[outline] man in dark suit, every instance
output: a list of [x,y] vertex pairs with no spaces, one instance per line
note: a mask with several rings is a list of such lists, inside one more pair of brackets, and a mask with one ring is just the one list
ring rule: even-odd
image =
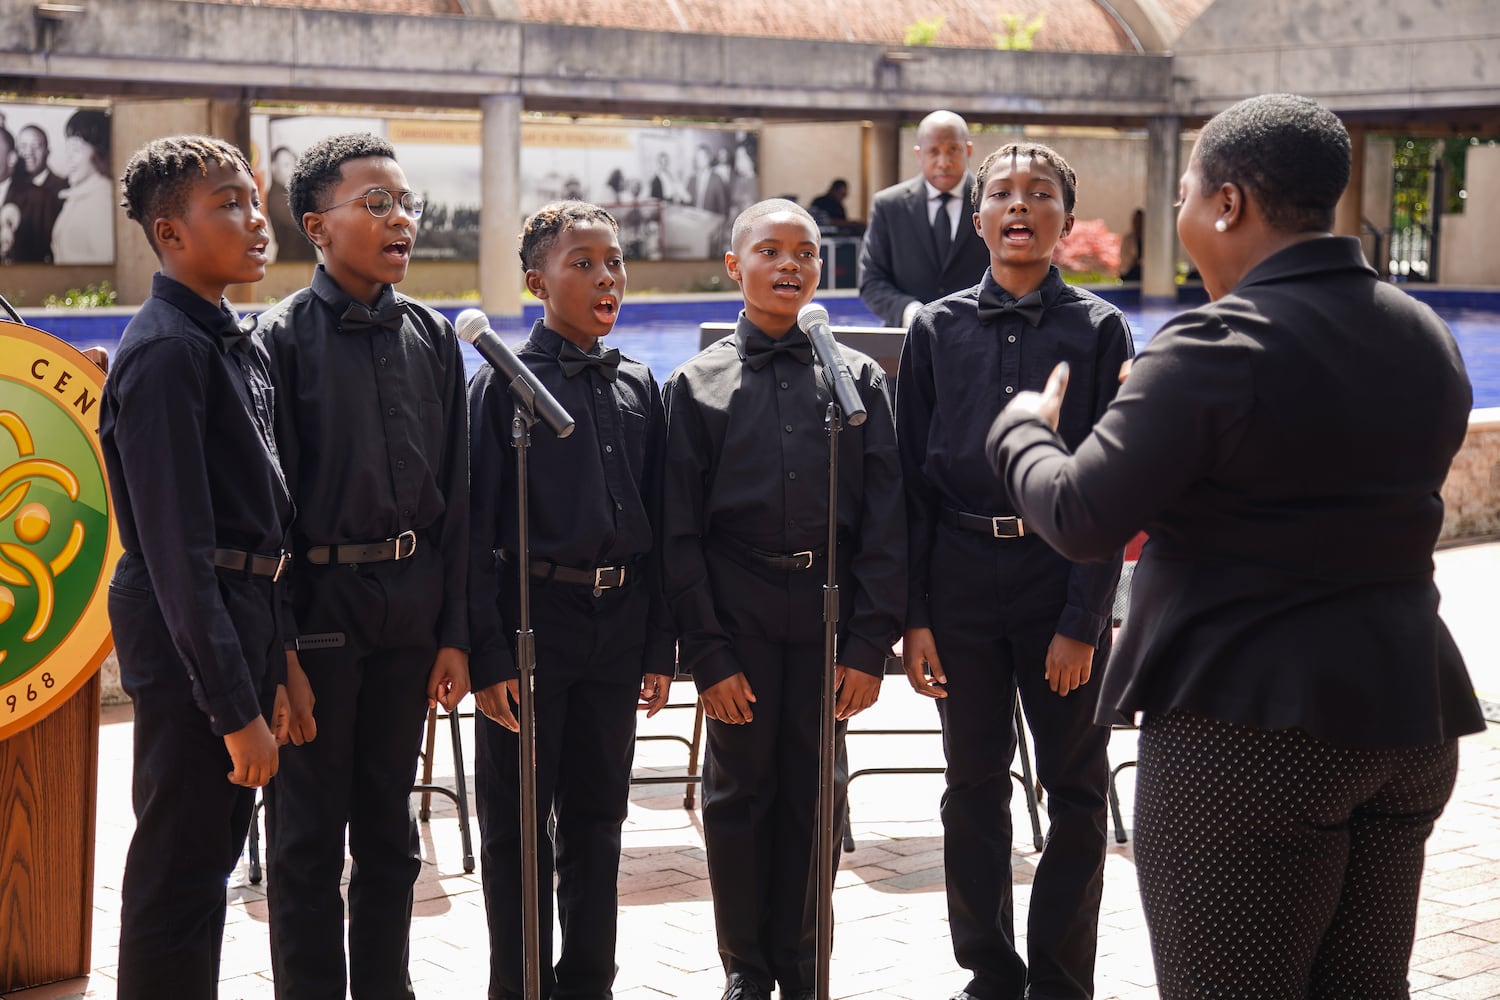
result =
[[950,111],[934,111],[920,122],[915,149],[923,174],[878,192],[874,199],[861,253],[861,299],[888,327],[907,327],[920,306],[978,283],[989,263],[988,250],[972,224],[974,179],[968,168],[972,148],[965,119]]
[[26,220],[33,212],[33,206],[37,200],[31,182],[21,168],[21,160],[16,153],[14,137],[7,128],[0,127],[0,263],[11,263],[31,259],[24,255],[29,248],[24,244]]

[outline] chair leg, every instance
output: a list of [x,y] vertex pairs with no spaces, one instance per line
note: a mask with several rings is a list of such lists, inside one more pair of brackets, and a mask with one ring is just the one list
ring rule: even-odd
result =
[[259,822],[262,811],[263,801],[262,795],[257,791],[255,797],[249,829],[248,851],[249,859],[249,882],[253,885],[259,885],[262,881],[263,875],[259,847]]
[[[700,697],[695,704],[692,734],[689,750],[688,777],[693,779],[698,775],[701,752],[704,720],[704,708]],[[691,781],[685,784],[683,804],[684,809],[690,811],[694,809],[697,782]]]
[[1118,844],[1126,844],[1127,838],[1123,822],[1120,801],[1116,784],[1117,777],[1123,769],[1137,766],[1137,761],[1131,760],[1111,768],[1108,787],[1108,794],[1115,831],[1115,839]]
[[[433,756],[435,741],[436,707],[430,707],[427,718],[425,736],[425,749],[422,755],[423,759],[421,785],[432,785]],[[427,822],[430,818],[431,792],[424,791],[421,795],[421,801],[419,809],[419,819],[423,822]]]
[[1019,778],[1025,793],[1032,828],[1034,848],[1038,851],[1042,851],[1044,844],[1039,816],[1039,800],[1041,796],[1041,786],[1034,776],[1028,743],[1026,726],[1018,698],[1014,715],[1014,721],[1017,733],[1022,772]]
[[473,873],[475,864],[469,821],[468,794],[462,743],[462,730],[459,713],[456,708],[449,715],[455,773],[456,793],[464,869],[465,873]]

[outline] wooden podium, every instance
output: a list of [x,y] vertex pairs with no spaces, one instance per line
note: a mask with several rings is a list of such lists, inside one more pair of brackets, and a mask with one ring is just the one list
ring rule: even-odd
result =
[[0,321],[0,994],[89,973],[90,963],[100,704],[99,668],[112,644],[106,607],[108,582],[121,548],[110,505],[98,433],[103,370],[69,344],[22,323]]
[[100,715],[100,682],[97,671],[68,701],[37,724],[0,743],[0,902],[0,993],[88,974],[90,967],[98,746]]

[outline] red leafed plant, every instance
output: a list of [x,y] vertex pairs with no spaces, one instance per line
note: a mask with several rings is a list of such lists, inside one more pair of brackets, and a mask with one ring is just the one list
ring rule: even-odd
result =
[[1118,271],[1121,239],[1119,235],[1111,233],[1103,219],[1076,220],[1071,233],[1056,245],[1052,261],[1063,271],[1106,274],[1113,275]]

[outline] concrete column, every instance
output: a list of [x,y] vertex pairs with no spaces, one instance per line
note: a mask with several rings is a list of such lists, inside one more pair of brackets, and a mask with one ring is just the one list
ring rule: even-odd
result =
[[[1333,232],[1338,235],[1361,237],[1364,195],[1365,132],[1361,129],[1349,128],[1352,160],[1349,183],[1336,207]],[[1371,252],[1367,245],[1366,252]]]
[[1176,200],[1181,169],[1179,162],[1180,120],[1179,116],[1159,116],[1149,120],[1147,134],[1147,176],[1141,293],[1143,300],[1176,300],[1176,234],[1173,204]]
[[[900,144],[901,131],[897,123],[889,121],[868,122],[862,133],[862,171],[863,203],[857,206],[850,205],[850,216],[868,220],[870,205],[875,194],[899,180]],[[857,213],[851,209],[858,207]]]
[[481,224],[478,273],[482,309],[491,316],[520,317],[522,281],[518,262],[516,237],[522,227],[520,163],[522,100],[517,94],[497,94],[481,99]]

